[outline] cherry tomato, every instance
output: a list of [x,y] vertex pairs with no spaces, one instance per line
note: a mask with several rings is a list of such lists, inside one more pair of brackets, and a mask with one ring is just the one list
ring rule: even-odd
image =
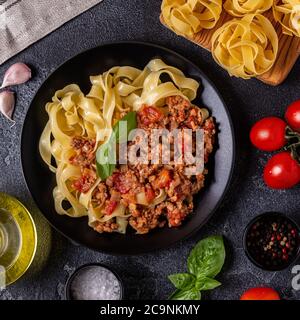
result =
[[281,119],[277,117],[266,117],[255,123],[251,130],[250,135],[250,139],[253,145],[259,149],[266,151],[273,151],[277,150],[281,148],[286,144],[285,131],[286,127],[286,123]]
[[285,118],[288,123],[292,129],[296,131],[300,131],[300,100],[297,100],[289,106],[288,107],[285,114]]
[[264,170],[264,180],[267,185],[272,188],[277,189],[286,189],[290,188],[294,186],[300,182],[300,166],[298,162],[294,160],[289,152],[280,152],[272,157],[267,163]]
[[258,287],[256,288],[252,288],[244,292],[245,293],[241,296],[240,300],[280,300],[280,296],[279,295],[274,289],[266,287]]

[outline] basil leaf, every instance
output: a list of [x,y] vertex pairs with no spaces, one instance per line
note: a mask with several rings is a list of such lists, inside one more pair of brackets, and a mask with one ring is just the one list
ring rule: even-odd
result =
[[209,290],[215,289],[217,287],[221,285],[222,284],[218,281],[214,279],[206,277],[201,277],[196,279],[195,288],[200,291]]
[[192,275],[187,273],[180,273],[176,274],[173,274],[168,276],[169,279],[172,283],[177,289],[190,289],[194,287],[196,279],[195,276]]
[[201,275],[202,276],[213,278],[219,273],[224,263],[225,259],[225,250],[223,241],[222,236],[212,236],[199,241],[198,243],[191,252],[188,258],[188,262],[187,263],[189,272],[197,276]]
[[169,300],[201,300],[201,293],[194,288],[193,288],[189,290],[185,290],[177,289],[169,298]]
[[116,165],[115,163],[116,159],[116,155],[115,144],[105,143],[98,148],[96,155],[96,163],[97,173],[99,177],[103,180],[112,175]]
[[[136,112],[132,111],[133,112],[128,112],[124,117],[117,122],[113,128],[113,133],[115,137],[117,143],[122,143],[127,142],[128,137],[129,133],[137,127],[137,121]],[[122,130],[123,128],[121,124],[120,126],[120,122],[126,123],[127,125],[127,130]]]
[[[112,133],[108,141],[100,146],[97,150],[96,155],[96,163],[97,173],[99,177],[103,180],[111,176],[116,166],[116,143],[122,143],[127,142],[128,136],[131,131],[137,127],[136,112],[129,112],[121,119],[116,123],[112,130]],[[120,121],[125,122],[127,126],[126,129],[120,125]]]

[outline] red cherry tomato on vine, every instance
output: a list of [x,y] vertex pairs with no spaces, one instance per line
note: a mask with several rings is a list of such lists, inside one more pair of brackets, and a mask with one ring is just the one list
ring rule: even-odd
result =
[[293,130],[298,131],[300,132],[300,100],[297,100],[289,106],[288,107],[285,114],[285,118],[288,123]]
[[241,296],[240,300],[280,300],[280,296],[279,295],[274,289],[266,287],[259,287],[255,288],[252,288],[248,290]]
[[286,127],[286,123],[281,119],[277,117],[267,117],[262,119],[255,123],[251,130],[250,135],[250,139],[253,145],[259,149],[266,151],[274,151],[282,148],[286,143],[285,133]]
[[291,188],[300,182],[300,166],[298,162],[293,158],[289,152],[280,152],[272,157],[267,163],[264,170],[264,180],[267,185],[272,188],[277,189],[286,189]]

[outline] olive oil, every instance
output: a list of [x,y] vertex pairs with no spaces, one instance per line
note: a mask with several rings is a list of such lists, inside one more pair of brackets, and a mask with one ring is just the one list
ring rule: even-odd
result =
[[22,238],[21,231],[17,223],[12,215],[7,211],[3,209],[0,209],[0,265],[7,269],[8,269],[12,266],[19,256],[22,244]]
[[8,285],[14,282],[22,276],[28,269],[34,257],[37,245],[37,236],[34,222],[28,210],[24,206],[24,205],[15,198],[7,194],[0,192],[0,288]]
[[6,251],[7,245],[7,235],[5,230],[0,223],[0,258],[5,251]]

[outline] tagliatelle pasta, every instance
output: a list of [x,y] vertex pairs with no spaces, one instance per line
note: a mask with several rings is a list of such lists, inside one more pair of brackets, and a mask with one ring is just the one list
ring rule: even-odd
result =
[[300,1],[298,0],[282,0],[278,2],[274,1],[273,10],[274,19],[280,23],[282,27],[283,33],[291,36],[294,35],[298,37],[300,37]]
[[262,13],[268,10],[272,7],[273,1],[274,0],[226,0],[224,4],[224,8],[230,15],[238,17],[241,17],[247,14],[253,14]]
[[249,14],[240,19],[235,19],[226,23],[213,34],[212,41],[212,54],[217,63],[227,70],[230,75],[246,79],[260,75],[269,70],[273,65],[277,56],[278,50],[278,37],[274,28],[270,21],[265,17],[259,14]]
[[220,17],[222,9],[222,0],[210,0],[212,1],[204,0],[164,0],[162,3],[162,14],[165,22],[172,30],[178,34],[187,36],[191,37],[202,29],[212,29],[216,24]]
[[[51,102],[47,103],[46,108],[49,118],[41,136],[39,146],[40,155],[51,171],[55,173],[57,185],[53,192],[55,207],[57,213],[74,217],[89,216],[89,225],[94,226],[99,222],[104,223],[115,218],[118,226],[117,232],[124,233],[128,222],[128,212],[123,204],[119,203],[108,216],[104,211],[104,203],[101,199],[93,200],[93,194],[101,182],[100,178],[95,179],[91,188],[85,192],[79,192],[74,186],[74,182],[82,180],[82,171],[80,167],[72,164],[71,160],[77,155],[72,145],[72,139],[77,136],[95,142],[93,146],[94,151],[109,138],[113,126],[120,118],[120,113],[130,111],[138,111],[142,105],[159,106],[164,105],[167,97],[174,96],[179,96],[189,101],[195,99],[199,85],[197,81],[186,77],[180,70],[165,64],[161,59],[154,59],[149,62],[145,68],[141,70],[128,66],[114,67],[100,75],[90,77],[92,86],[89,93],[85,96],[77,84],[71,84],[62,89],[55,92]],[[161,203],[166,197],[166,192],[163,190],[154,198],[149,206]],[[148,205],[145,193],[138,196],[137,203]],[[163,75],[167,75],[169,80],[164,82],[161,79]],[[96,164],[93,164],[94,173]]]

